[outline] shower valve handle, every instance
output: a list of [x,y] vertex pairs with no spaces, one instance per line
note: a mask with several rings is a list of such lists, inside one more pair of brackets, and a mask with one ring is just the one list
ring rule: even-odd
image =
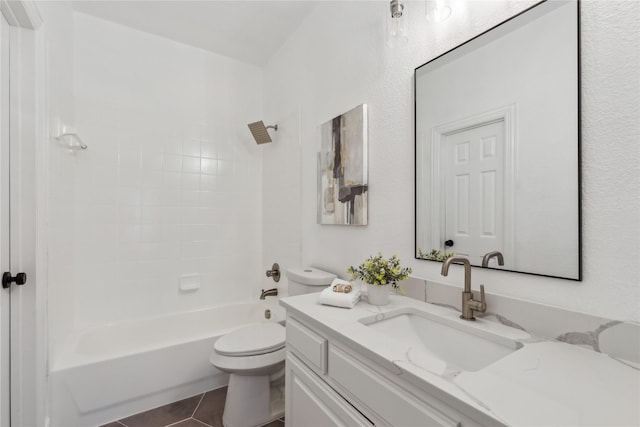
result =
[[274,282],[279,282],[281,274],[280,273],[280,269],[278,264],[274,263],[272,266],[271,270],[267,270],[266,272],[266,276],[269,277],[273,278]]

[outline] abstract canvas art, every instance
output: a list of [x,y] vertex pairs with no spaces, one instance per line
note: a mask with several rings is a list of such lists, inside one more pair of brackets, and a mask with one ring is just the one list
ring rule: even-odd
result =
[[363,104],[321,125],[321,150],[318,154],[318,224],[353,225],[367,225],[368,214],[367,127],[367,105]]

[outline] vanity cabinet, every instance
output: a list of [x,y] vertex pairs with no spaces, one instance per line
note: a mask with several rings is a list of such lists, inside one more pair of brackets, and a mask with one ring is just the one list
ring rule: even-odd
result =
[[324,333],[315,326],[312,321],[288,315],[287,321],[286,398],[285,421],[287,426],[295,427],[364,426],[421,426],[464,427],[481,425],[422,390],[401,379],[397,375],[352,349],[338,338]]
[[289,352],[286,359],[286,404],[285,421],[287,426],[304,427],[326,427],[339,426],[344,427],[359,426],[365,427],[374,425],[363,416],[308,368],[304,364],[301,360]]

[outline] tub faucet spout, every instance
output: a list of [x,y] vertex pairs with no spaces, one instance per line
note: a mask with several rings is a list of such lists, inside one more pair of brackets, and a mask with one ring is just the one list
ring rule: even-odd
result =
[[266,290],[262,289],[260,297],[261,300],[265,300],[267,296],[277,296],[278,294],[278,289],[276,288]]

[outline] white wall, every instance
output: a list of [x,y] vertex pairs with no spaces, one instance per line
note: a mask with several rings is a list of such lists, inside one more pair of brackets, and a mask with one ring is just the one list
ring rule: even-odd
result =
[[[265,168],[265,182],[273,179],[276,173],[290,181],[301,179],[301,263],[317,265],[346,277],[345,270],[375,252],[398,253],[402,260],[413,267],[415,276],[461,284],[462,275],[458,268],[445,279],[439,275],[440,263],[413,260],[414,233],[413,112],[412,76],[414,68],[523,9],[534,2],[454,2],[458,7],[450,19],[441,24],[425,23],[422,2],[410,2],[407,9],[410,13],[409,44],[392,51],[385,43],[385,24],[388,2],[321,2],[268,64],[265,74],[265,110],[274,117],[301,110],[300,144],[287,140],[287,153],[271,159],[269,168]],[[613,318],[640,320],[640,233],[639,130],[640,68],[638,53],[639,33],[637,22],[640,4],[633,2],[607,2],[583,1],[582,5],[583,163],[583,282],[578,282],[511,273],[473,270],[473,283],[486,283],[487,291]],[[319,124],[361,103],[369,103],[369,225],[365,227],[320,226],[316,224],[316,153],[319,148]],[[286,208],[277,209],[274,200],[265,200],[265,223],[287,216],[296,203],[289,192]],[[296,264],[298,255],[284,248],[294,245],[264,240],[264,253],[282,253],[282,264]],[[298,223],[293,221],[280,227],[280,235],[296,235]],[[291,164],[300,152],[300,168]]]

